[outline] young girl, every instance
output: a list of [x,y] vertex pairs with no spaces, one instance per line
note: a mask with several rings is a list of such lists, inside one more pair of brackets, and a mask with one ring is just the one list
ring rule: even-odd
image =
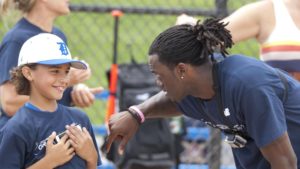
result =
[[[11,72],[12,77],[11,81],[16,87],[17,93],[21,95],[29,95],[29,100],[3,128],[0,132],[0,151],[1,167],[13,169],[28,168],[44,168],[42,169],[50,168],[95,169],[100,162],[100,159],[91,123],[85,113],[75,108],[65,106],[57,104],[57,100],[61,99],[65,90],[68,86],[68,74],[71,67],[79,69],[87,69],[86,63],[72,59],[69,50],[63,40],[55,35],[47,33],[43,33],[32,37],[25,42],[21,49],[18,62],[18,66]],[[64,134],[57,135],[64,132]]]
[[[28,101],[28,96],[22,95],[18,95],[14,87],[10,82],[10,71],[12,68],[17,66],[18,58],[21,47],[25,41],[34,36],[41,33],[51,33],[56,35],[62,39],[67,43],[67,38],[63,32],[58,28],[54,26],[54,21],[61,16],[70,14],[69,3],[70,0],[53,0],[49,1],[41,0],[0,0],[0,9],[1,17],[5,17],[6,12],[14,9],[22,13],[22,17],[5,35],[0,45],[0,62],[1,66],[0,77],[0,102],[1,106],[0,111],[2,114],[0,117],[0,128],[6,124],[6,123],[24,103]],[[91,71],[89,68],[84,70],[74,69],[70,70],[69,87],[65,91],[63,97],[58,102],[63,105],[70,106],[74,105],[82,108],[91,106],[95,100],[94,94],[98,93],[102,91],[102,87],[90,88],[83,83],[91,77]]]

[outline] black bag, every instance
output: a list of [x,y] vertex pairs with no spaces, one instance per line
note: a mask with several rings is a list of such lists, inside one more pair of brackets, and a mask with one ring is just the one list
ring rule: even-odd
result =
[[[171,168],[174,164],[174,139],[170,129],[169,124],[167,119],[149,119],[142,124],[136,134],[127,144],[123,155],[119,156],[117,152],[117,145],[115,144],[108,157],[121,169],[138,168],[153,168],[151,169]],[[138,64],[134,62],[130,64],[119,64],[117,97],[119,102],[119,107],[120,111],[126,110],[129,106],[138,104],[160,91],[156,84],[154,75],[151,73],[147,64]],[[137,166],[139,167],[132,167]]]
[[147,64],[140,64],[133,62],[129,64],[123,64],[119,65],[118,79],[118,83],[117,96],[119,103],[119,107],[120,111],[128,110],[127,109],[128,107],[132,105],[138,104],[152,96],[160,91],[159,87],[156,84],[154,75],[150,72],[149,67]]

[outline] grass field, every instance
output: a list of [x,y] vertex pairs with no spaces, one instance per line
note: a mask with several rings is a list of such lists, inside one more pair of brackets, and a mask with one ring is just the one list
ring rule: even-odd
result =
[[[74,12],[66,17],[61,17],[56,21],[56,25],[64,31],[68,38],[68,43],[73,56],[77,56],[82,59],[88,62],[93,72],[92,78],[87,81],[87,84],[92,87],[101,85],[107,88],[107,81],[105,73],[110,66],[112,58],[113,34],[114,18],[108,13],[80,12]],[[175,24],[176,15],[158,15],[136,14],[126,14],[120,18],[118,53],[118,63],[124,63],[129,62],[132,55],[139,62],[146,62],[148,48],[154,37],[167,28]],[[106,0],[72,0],[72,4],[86,4],[91,5],[93,4],[105,6],[119,6],[152,7],[177,8],[199,8],[212,9],[214,6],[214,0],[163,0],[118,0],[114,1]],[[94,124],[99,124],[103,123],[103,117],[106,111],[106,100],[97,100],[94,106],[85,110],[89,115]],[[235,45],[231,52],[234,53],[242,53],[246,55],[254,56],[258,56],[258,46],[253,40]],[[18,19],[17,14],[13,13],[1,19],[0,26],[0,39]],[[228,5],[230,9],[235,9],[249,1],[239,1],[231,0]],[[201,18],[199,15],[197,18]]]

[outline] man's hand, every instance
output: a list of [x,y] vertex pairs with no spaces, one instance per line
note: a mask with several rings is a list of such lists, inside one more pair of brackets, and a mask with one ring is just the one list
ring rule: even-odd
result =
[[123,154],[125,147],[129,140],[136,132],[139,126],[139,125],[135,119],[126,111],[118,113],[116,113],[110,118],[108,126],[109,126],[109,132],[108,138],[106,144],[106,151],[109,152],[111,145],[115,140],[119,140],[121,141],[118,150],[119,154]]
[[91,70],[88,65],[87,69],[83,70],[79,69],[76,69],[71,67],[70,71],[68,77],[69,75],[69,86],[71,86],[81,83],[85,81],[91,77]]
[[196,25],[197,21],[197,19],[188,15],[184,14],[180,14],[182,15],[178,16],[176,21],[175,25],[180,25],[185,24]]
[[93,95],[99,93],[103,91],[103,87],[90,88],[84,84],[78,84],[74,86],[72,91],[71,94],[72,101],[74,104],[74,105],[82,108],[91,106],[94,102],[95,100],[95,96]]

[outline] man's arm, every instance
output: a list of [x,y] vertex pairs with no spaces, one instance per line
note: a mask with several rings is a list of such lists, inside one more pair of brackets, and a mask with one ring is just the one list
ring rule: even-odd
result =
[[295,154],[289,139],[287,132],[286,131],[283,135],[271,143],[261,148],[260,149],[260,150],[267,161],[271,164],[271,168],[274,169],[281,169],[286,168],[293,169],[297,169],[297,158]]
[[[112,143],[116,140],[120,140],[119,150],[118,150],[120,154],[122,154],[124,150],[127,143],[130,139],[136,132],[139,127],[139,123],[137,121],[128,111],[123,111],[125,112],[116,113],[110,118],[108,126],[109,128],[109,136],[106,143],[106,147],[107,151],[109,151]],[[157,94],[153,96],[149,99],[142,103],[136,106],[144,113],[144,114],[146,118],[165,117],[169,117],[183,114],[178,110],[176,108],[176,104],[169,99],[166,95],[165,92],[162,91]]]
[[177,108],[176,104],[167,97],[165,92],[162,91],[160,92],[144,102],[138,105],[137,107],[144,113],[145,117],[145,118],[149,118],[168,117],[177,116],[182,114]]

